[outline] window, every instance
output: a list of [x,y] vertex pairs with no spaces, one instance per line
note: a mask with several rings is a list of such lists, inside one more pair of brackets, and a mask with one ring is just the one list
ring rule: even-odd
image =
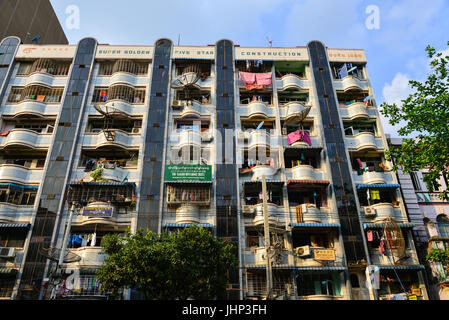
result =
[[0,247],[19,248],[23,248],[27,236],[27,232],[21,230],[16,231],[18,230],[11,231],[9,230],[0,232]]
[[335,296],[340,294],[340,284],[338,280],[338,275],[330,274],[300,274],[297,279],[298,296],[323,295]]
[[33,205],[34,203],[37,191],[37,187],[22,186],[14,184],[8,184],[0,187],[0,202],[9,203],[17,205]]
[[190,185],[177,186],[169,185],[167,187],[167,203],[170,204],[197,203],[195,204],[209,205],[210,201],[210,187],[202,187]]
[[420,183],[418,177],[418,173],[416,172],[410,172],[410,174],[411,180],[415,191],[416,190],[421,190]]
[[441,215],[437,217],[438,229],[441,237],[448,238],[449,238],[449,218],[445,215]]
[[20,102],[26,100],[33,100],[45,103],[57,103],[61,102],[62,97],[64,88],[51,88],[45,87],[38,85],[33,85],[25,87],[13,87],[8,97],[8,102],[15,103]]
[[[441,187],[443,186],[438,186],[438,183],[436,181],[432,181],[432,185],[434,190],[433,191],[433,192],[437,192],[441,191]],[[429,173],[421,173],[423,174],[423,178],[424,182],[426,182],[427,184],[426,177],[429,176]]]
[[99,103],[106,102],[112,100],[123,100],[132,103],[141,104],[145,102],[145,98],[146,92],[145,88],[139,87],[134,88],[132,87],[121,85],[115,85],[108,88],[106,87],[95,87],[92,99],[92,103]]

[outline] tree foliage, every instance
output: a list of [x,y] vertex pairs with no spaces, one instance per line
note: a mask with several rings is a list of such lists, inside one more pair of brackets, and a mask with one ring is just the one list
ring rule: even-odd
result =
[[104,263],[97,273],[97,277],[103,288],[116,294],[121,287],[135,288],[144,293],[146,299],[161,299],[165,300],[178,299],[184,300],[189,298],[196,299],[212,299],[226,290],[228,269],[237,267],[236,249],[233,244],[218,240],[208,231],[199,227],[190,227],[176,232],[170,233],[157,234],[150,231],[146,233],[139,229],[135,235],[129,232],[123,237],[116,234],[104,236],[103,245],[103,252],[107,254]]
[[[411,80],[409,84],[413,91],[406,99],[402,101],[402,105],[383,103],[381,113],[388,118],[390,124],[395,125],[403,121],[405,125],[397,131],[400,136],[408,136],[413,133],[418,135],[413,139],[409,138],[405,139],[400,147],[389,149],[386,154],[388,160],[395,159],[394,170],[400,168],[406,173],[426,168],[430,171],[424,178],[429,191],[433,192],[441,186],[438,182],[442,175],[449,179],[449,82],[449,56],[444,56],[441,52],[437,52],[433,47],[429,46],[425,49],[430,60],[430,71],[425,82]],[[449,194],[447,186],[440,195],[441,199],[449,200]]]

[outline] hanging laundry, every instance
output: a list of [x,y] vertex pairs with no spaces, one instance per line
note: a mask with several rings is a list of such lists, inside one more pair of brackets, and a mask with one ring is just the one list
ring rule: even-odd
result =
[[309,135],[308,133],[304,131],[302,137],[302,141],[306,142],[309,146],[312,146],[311,140]]
[[370,196],[371,200],[380,200],[380,194],[379,190],[376,190],[370,189]]
[[381,254],[384,254],[386,250],[384,244],[383,240],[382,242],[381,240],[379,249]]
[[97,246],[96,245],[96,232],[92,235],[91,244],[89,244],[93,247]]
[[372,231],[368,231],[367,234],[367,240],[370,242],[372,242],[374,237],[373,238],[373,233]]
[[263,86],[258,84],[245,84],[245,89],[247,90],[262,89],[263,89]]
[[290,145],[298,141],[300,141],[301,137],[300,130],[297,130],[287,135],[287,141],[289,145]]
[[357,158],[356,160],[358,163],[361,170],[363,167],[363,166],[362,162],[360,158]]
[[272,73],[270,72],[268,73],[259,73],[255,74],[256,76],[256,83],[259,85],[264,85],[268,86],[272,84],[271,83]]
[[254,84],[256,81],[256,75],[255,73],[241,72],[240,70],[239,75],[239,80],[246,84]]

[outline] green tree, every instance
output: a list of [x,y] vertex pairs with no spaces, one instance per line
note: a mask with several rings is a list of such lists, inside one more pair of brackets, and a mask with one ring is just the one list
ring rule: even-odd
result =
[[165,300],[178,299],[184,300],[188,298],[197,299],[212,299],[224,291],[228,280],[227,271],[237,266],[236,249],[233,244],[216,239],[209,231],[199,227],[191,227],[172,233],[157,234],[150,231],[146,233],[139,229],[135,235],[129,232],[123,237],[116,234],[105,236],[102,244],[103,252],[107,254],[104,263],[96,275],[104,290],[117,294],[120,288],[135,288],[144,293],[146,299],[161,299]]
[[[430,62],[430,71],[425,82],[411,80],[409,84],[413,91],[406,99],[402,101],[401,105],[383,103],[381,113],[388,118],[390,124],[394,125],[404,122],[404,126],[397,131],[400,136],[409,136],[414,132],[417,137],[404,139],[401,147],[387,149],[386,156],[388,160],[394,159],[394,170],[400,168],[406,173],[426,168],[430,169],[429,174],[425,175],[424,180],[430,192],[434,192],[436,188],[442,187],[438,181],[442,175],[449,181],[449,158],[449,57],[437,51],[429,45],[426,49]],[[447,186],[440,195],[441,199],[449,200],[449,193]]]

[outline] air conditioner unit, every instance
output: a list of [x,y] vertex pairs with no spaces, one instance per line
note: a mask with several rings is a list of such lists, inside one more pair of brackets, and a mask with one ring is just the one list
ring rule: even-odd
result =
[[250,205],[243,205],[242,208],[242,212],[245,214],[249,214],[254,213],[254,206]]
[[136,127],[132,129],[132,133],[135,134],[140,133],[141,129],[142,128],[136,128]]
[[15,249],[13,248],[0,248],[0,257],[4,258],[8,258],[16,256],[15,255]]
[[372,217],[376,216],[376,210],[372,207],[364,207],[364,213],[366,217]]
[[294,249],[294,250],[298,255],[298,256],[302,257],[306,257],[311,256],[311,250],[310,246],[302,246]]

